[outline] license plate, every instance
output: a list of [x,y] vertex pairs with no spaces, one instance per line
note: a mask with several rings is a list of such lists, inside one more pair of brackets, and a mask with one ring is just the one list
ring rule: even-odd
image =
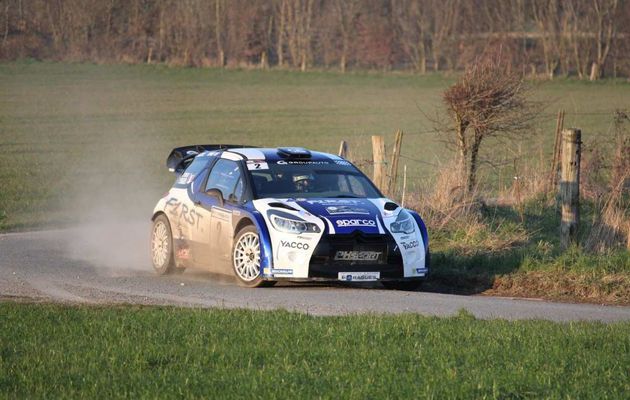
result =
[[359,282],[370,281],[374,281],[380,279],[380,272],[338,272],[338,279],[342,281],[354,281]]

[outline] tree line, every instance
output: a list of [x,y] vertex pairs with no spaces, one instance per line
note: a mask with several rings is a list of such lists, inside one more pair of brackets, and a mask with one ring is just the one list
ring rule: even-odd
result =
[[0,0],[0,59],[9,60],[24,58],[50,60],[139,63],[166,63],[171,65],[272,68],[279,67],[307,70],[312,68],[410,70],[419,72],[461,70],[491,47],[500,47],[513,69],[526,73],[550,78],[561,75],[593,80],[605,76],[630,76],[630,0]]

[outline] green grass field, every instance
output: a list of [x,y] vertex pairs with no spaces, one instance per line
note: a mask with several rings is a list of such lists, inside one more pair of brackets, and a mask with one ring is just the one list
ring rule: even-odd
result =
[[406,398],[439,399],[453,398],[522,399],[625,399],[630,391],[630,324],[556,323],[537,321],[510,322],[477,320],[465,314],[443,319],[411,315],[383,316],[316,317],[285,312],[268,312],[122,307],[73,307],[0,303],[0,398],[357,398]]
[[[270,146],[293,145],[335,152],[341,139],[349,141],[353,159],[371,159],[370,134],[390,135],[399,128],[405,131],[401,163],[408,164],[411,187],[435,172],[435,165],[445,160],[449,153],[432,128],[426,117],[441,107],[441,92],[453,80],[439,75],[418,76],[405,74],[264,71],[170,68],[159,66],[110,66],[22,62],[0,64],[0,230],[69,224],[84,216],[76,212],[97,203],[117,204],[121,208],[132,202],[149,211],[155,198],[167,188],[171,178],[163,165],[170,148],[183,144],[223,142]],[[611,116],[602,114],[630,104],[630,84],[610,81],[592,84],[574,80],[534,84],[533,96],[547,105],[532,135],[498,151],[490,142],[486,152],[505,160],[521,152],[525,161],[538,156],[538,151],[531,152],[539,142],[551,142],[556,110],[567,109],[566,125],[583,127],[586,144],[610,132]]]

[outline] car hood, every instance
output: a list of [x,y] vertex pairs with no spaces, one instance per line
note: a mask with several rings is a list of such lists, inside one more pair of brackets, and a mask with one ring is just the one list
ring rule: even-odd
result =
[[343,234],[350,234],[357,231],[367,234],[381,234],[385,233],[382,224],[381,211],[370,199],[360,198],[343,198],[339,199],[321,198],[311,198],[307,199],[297,199],[292,201],[310,213],[323,219],[326,223],[330,233]]

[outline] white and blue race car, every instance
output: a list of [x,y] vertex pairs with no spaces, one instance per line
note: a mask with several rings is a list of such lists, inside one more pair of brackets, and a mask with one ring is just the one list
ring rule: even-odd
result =
[[350,162],[338,156],[299,148],[259,148],[234,145],[192,145],[173,149],[167,160],[167,167],[176,174],[175,183],[166,195],[158,201],[152,216],[151,253],[153,266],[158,274],[180,272],[187,268],[201,268],[216,273],[234,275],[241,286],[255,287],[284,280],[380,281],[385,287],[410,290],[418,287],[429,271],[429,252],[427,229],[419,215],[384,197],[370,180]]

